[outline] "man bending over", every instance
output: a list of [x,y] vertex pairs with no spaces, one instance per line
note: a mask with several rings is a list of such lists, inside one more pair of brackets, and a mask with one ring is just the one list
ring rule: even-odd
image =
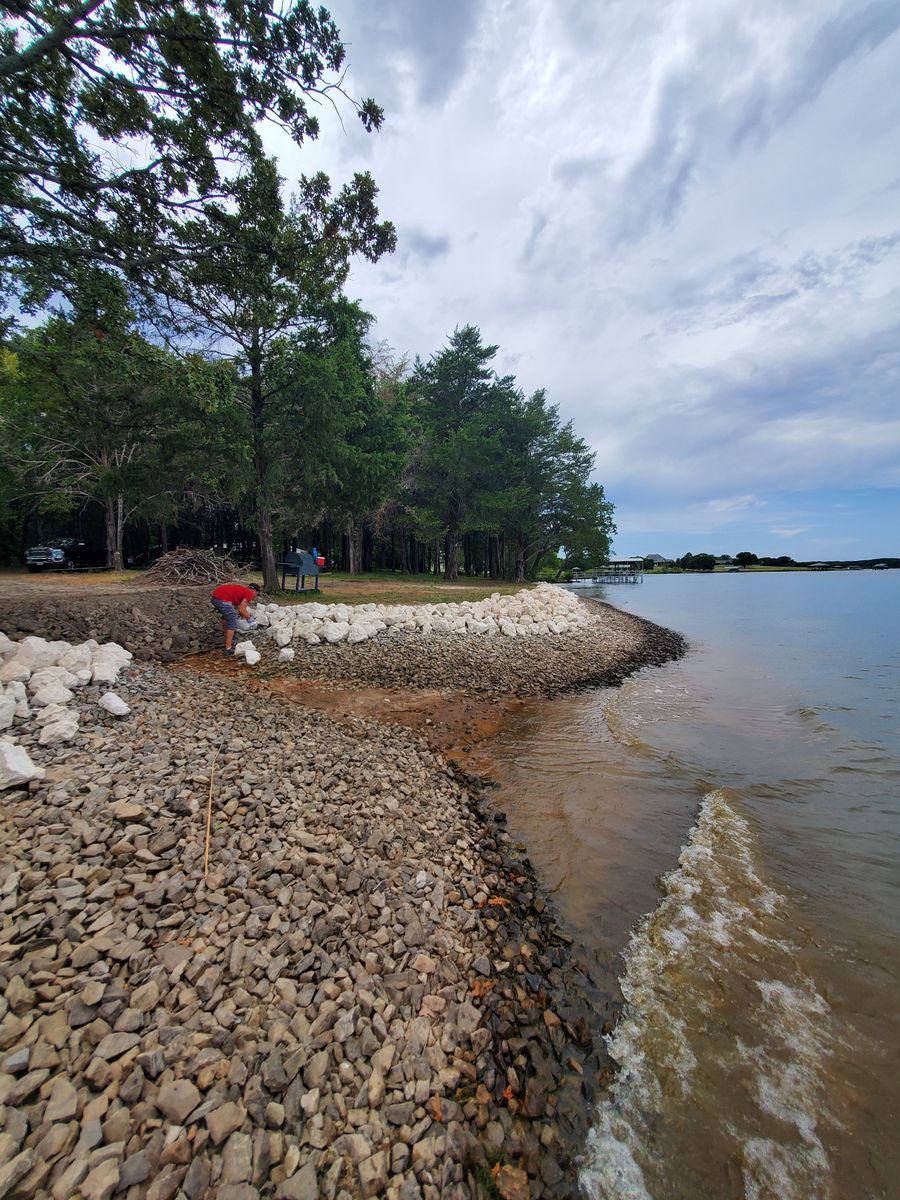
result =
[[249,604],[256,599],[261,587],[254,583],[247,584],[221,584],[212,592],[211,601],[213,606],[221,615],[224,638],[224,656],[229,657],[234,655],[233,643],[238,617],[247,620],[251,619]]

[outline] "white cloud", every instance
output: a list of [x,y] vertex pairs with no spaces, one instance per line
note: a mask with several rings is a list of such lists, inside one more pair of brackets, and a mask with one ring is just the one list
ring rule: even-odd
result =
[[620,529],[668,508],[689,528],[708,529],[728,497],[757,497],[762,508],[770,491],[900,485],[900,425],[895,419],[900,319],[900,7],[892,0],[761,0],[757,3],[641,0],[597,7],[578,0],[393,1],[389,6],[339,0],[330,7],[350,44],[349,88],[381,99],[388,111],[385,130],[372,138],[329,124],[321,143],[302,158],[304,171],[321,163],[341,180],[360,165],[371,169],[381,189],[382,211],[397,223],[401,247],[390,261],[355,266],[349,287],[379,319],[377,332],[402,352],[430,355],[457,324],[472,322],[501,347],[498,369],[513,371],[526,391],[541,386],[597,451],[598,474],[613,501],[627,494],[632,510],[617,512]]

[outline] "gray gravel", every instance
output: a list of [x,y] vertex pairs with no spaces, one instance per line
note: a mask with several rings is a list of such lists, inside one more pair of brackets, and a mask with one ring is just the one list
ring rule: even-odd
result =
[[[459,777],[407,730],[359,721],[338,725],[324,716],[249,695],[240,681],[146,665],[117,686],[133,712],[119,721],[96,707],[96,687],[77,694],[81,726],[77,739],[62,749],[21,740],[48,774],[27,790],[5,793],[0,833],[0,1193],[16,1197],[175,1200],[384,1196],[404,1200],[487,1196],[490,1164],[503,1164],[492,1184],[504,1197],[577,1195],[574,1160],[588,1126],[602,1052],[592,1042],[588,985],[526,867]],[[573,685],[577,672],[558,649],[516,647],[516,663],[498,639],[469,658],[446,640],[416,652],[404,646],[405,680],[528,688],[541,661],[548,690]],[[323,669],[362,679],[389,670],[397,648],[369,643],[326,657]],[[203,876],[204,832],[211,773],[214,802],[209,875]],[[629,653],[649,655],[639,636]]]

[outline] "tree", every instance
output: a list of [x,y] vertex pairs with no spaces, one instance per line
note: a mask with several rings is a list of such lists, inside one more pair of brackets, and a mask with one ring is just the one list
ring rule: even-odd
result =
[[714,555],[705,553],[697,554],[688,553],[677,561],[677,565],[686,570],[714,572],[716,560]]
[[543,557],[562,546],[566,552],[560,571],[588,550],[598,559],[607,555],[612,526],[612,505],[605,501],[602,486],[588,483],[595,457],[585,442],[575,435],[571,422],[561,426],[557,406],[548,406],[543,389],[526,399],[519,391],[498,388],[495,394],[497,437],[488,491],[481,507],[488,523],[508,535],[515,553],[515,580],[523,583]]
[[741,567],[746,567],[758,563],[759,559],[754,553],[745,551],[737,554],[734,561]]
[[[222,250],[167,275],[167,302],[173,329],[204,344],[208,354],[230,363],[238,380],[234,400],[241,413],[249,457],[235,467],[242,471],[259,541],[265,588],[278,587],[274,545],[276,523],[312,478],[324,485],[332,459],[325,440],[333,435],[342,400],[335,382],[337,345],[351,335],[353,320],[338,298],[353,254],[360,253],[372,261],[395,248],[394,226],[378,220],[375,185],[369,174],[358,174],[333,196],[327,176],[302,177],[298,193],[285,208],[275,162],[262,158],[236,187],[236,209],[210,205],[203,220],[193,223],[189,233],[197,244],[222,246]],[[297,438],[301,428],[308,431],[302,451]]]
[[492,470],[491,442],[484,429],[489,403],[496,390],[511,387],[510,380],[499,380],[489,366],[499,347],[482,345],[479,329],[469,325],[454,331],[445,350],[424,363],[417,359],[410,383],[412,416],[420,425],[420,437],[411,462],[413,503],[420,505],[445,535],[445,578],[450,580],[458,577],[460,532]]
[[[328,11],[301,0],[278,5],[270,0],[71,0],[0,1],[0,289],[25,291],[27,299],[38,302],[54,289],[67,286],[72,263],[115,267],[141,283],[148,268],[218,250],[211,242],[196,243],[185,237],[185,220],[201,210],[204,202],[232,196],[237,179],[261,155],[260,123],[273,120],[298,145],[320,132],[312,101],[342,96],[343,43]],[[379,128],[384,114],[370,98],[353,105],[366,130]]]
[[[146,341],[139,333],[119,287],[107,278],[94,276],[82,280],[73,312],[56,316],[14,341],[15,354],[7,358],[0,391],[5,449],[20,492],[46,511],[61,511],[91,503],[103,508],[108,567],[123,569],[123,538],[126,524],[137,515],[149,519],[171,509],[175,490],[182,492],[202,477],[204,436],[210,424],[199,418],[198,405],[212,405],[229,386],[222,374],[197,358],[180,360]],[[183,451],[190,445],[190,466]]]

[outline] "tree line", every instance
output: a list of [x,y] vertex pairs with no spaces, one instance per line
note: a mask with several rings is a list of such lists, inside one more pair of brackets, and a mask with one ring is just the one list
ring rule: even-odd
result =
[[298,145],[320,133],[313,102],[349,99],[368,132],[379,129],[384,115],[373,100],[353,101],[342,90],[343,43],[327,12],[307,5],[108,3],[33,8],[1,19],[0,40],[0,286],[5,305],[0,373],[0,531],[9,562],[40,529],[102,537],[108,565],[117,568],[180,544],[208,544],[260,562],[266,587],[275,588],[281,552],[297,542],[316,545],[353,573],[377,567],[526,579],[564,546],[567,566],[607,553],[613,509],[591,477],[594,456],[541,390],[528,396],[492,366],[497,351],[470,324],[455,329],[442,350],[410,364],[370,339],[373,318],[344,294],[350,263],[359,254],[375,262],[395,248],[396,230],[378,212],[376,183],[364,172],[336,190],[325,174],[302,176],[289,194],[257,131],[265,119],[281,125]]

